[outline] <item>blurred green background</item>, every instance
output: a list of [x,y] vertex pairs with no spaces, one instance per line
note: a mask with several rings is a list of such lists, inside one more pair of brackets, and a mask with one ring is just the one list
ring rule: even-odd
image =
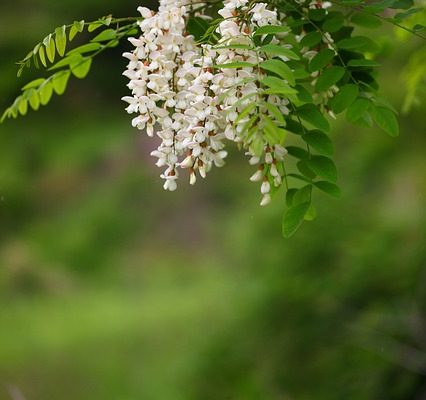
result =
[[[351,127],[340,119],[333,130],[343,198],[339,201],[317,194],[318,218],[289,240],[282,240],[280,229],[284,201],[279,197],[270,208],[259,208],[258,187],[247,180],[253,171],[242,154],[232,154],[225,168],[212,171],[207,180],[192,187],[183,182],[176,193],[164,193],[150,152],[154,144],[132,128],[120,97],[127,94],[126,79],[120,75],[127,63],[120,56],[127,44],[98,59],[87,81],[71,80],[68,93],[37,113],[0,126],[0,400],[136,400],[255,399],[306,400],[389,400],[426,399],[426,174],[424,105],[401,117],[402,135],[395,140],[376,130]],[[18,0],[0,3],[0,104],[4,110],[25,81],[16,79],[14,61],[21,59],[33,45],[56,26],[82,18],[88,19],[112,13],[116,16],[133,16],[138,3],[113,0],[37,0]],[[384,47],[383,92],[398,109],[404,101],[404,85],[400,75],[409,55],[423,44],[417,40],[399,43],[390,28],[379,39]]]

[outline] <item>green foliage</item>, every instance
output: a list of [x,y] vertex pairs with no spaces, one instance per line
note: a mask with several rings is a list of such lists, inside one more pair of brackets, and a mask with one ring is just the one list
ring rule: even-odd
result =
[[[188,30],[200,44],[207,43],[214,45],[216,49],[236,48],[254,50],[261,56],[263,61],[256,64],[241,61],[212,66],[217,69],[234,69],[253,68],[259,72],[258,86],[262,105],[270,111],[270,116],[255,115],[245,123],[241,134],[249,139],[251,152],[261,155],[264,137],[269,145],[284,145],[297,162],[293,172],[285,162],[277,167],[285,173],[286,193],[298,193],[300,184],[309,184],[309,197],[294,203],[284,215],[283,230],[285,236],[291,236],[305,219],[310,220],[315,217],[312,201],[312,189],[337,197],[341,194],[337,184],[337,170],[333,157],[333,144],[328,134],[331,128],[328,117],[345,112],[347,121],[365,127],[377,126],[393,137],[400,134],[396,111],[379,97],[376,68],[381,65],[375,60],[381,53],[381,46],[366,33],[364,29],[377,29],[388,22],[423,39],[423,27],[418,21],[411,27],[404,24],[423,12],[423,8],[415,7],[413,1],[397,1],[393,0],[366,2],[355,0],[334,1],[331,11],[310,8],[308,1],[303,2],[275,0],[271,2],[285,18],[285,24],[259,27],[251,34],[251,43],[225,46],[220,42],[216,30],[222,19],[216,14],[215,1],[206,5],[204,12],[214,17],[210,24],[193,14],[188,21]],[[115,19],[110,16],[92,22],[78,21],[57,28],[43,39],[19,64],[18,77],[31,65],[55,72],[47,78],[37,79],[23,87],[22,93],[4,113],[2,119],[25,115],[29,108],[36,110],[42,105],[48,104],[54,92],[59,95],[65,92],[70,75],[82,80],[88,75],[94,57],[108,48],[115,47],[121,39],[135,33],[136,18]],[[96,32],[98,33],[87,42],[67,51],[71,41],[79,34]],[[288,115],[284,115],[280,109],[266,100],[271,93],[288,102]],[[419,72],[411,80],[410,102],[414,101],[416,84],[421,80],[422,62],[413,62]],[[251,104],[238,115],[237,123],[258,109],[257,104]],[[238,101],[234,109],[252,95],[252,93]],[[241,80],[238,85],[243,86],[247,81]]]
[[[53,33],[49,34],[39,43],[34,48],[23,60],[19,62],[18,77],[22,75],[25,68],[30,68],[33,64],[38,70],[41,66],[48,71],[58,71],[45,78],[38,78],[29,83],[22,88],[22,94],[16,98],[13,104],[5,110],[0,121],[2,122],[7,118],[16,118],[20,115],[26,115],[28,110],[28,103],[35,112],[42,105],[48,105],[53,93],[61,96],[66,90],[69,78],[72,75],[79,79],[84,79],[90,71],[93,58],[107,49],[117,46],[120,40],[133,34],[136,26],[136,18],[130,18],[114,19],[109,15],[93,22],[77,21],[70,25],[66,25],[56,28]],[[78,33],[83,33],[86,27],[89,33],[100,28],[104,28],[100,33],[91,39],[89,43],[74,48],[66,52],[67,47]],[[116,24],[115,28],[109,28],[112,23]],[[62,59],[54,64],[58,57]]]

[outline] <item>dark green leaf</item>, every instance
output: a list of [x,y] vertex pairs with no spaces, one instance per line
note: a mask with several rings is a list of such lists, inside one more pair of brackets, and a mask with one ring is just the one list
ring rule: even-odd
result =
[[371,39],[364,36],[355,36],[350,38],[341,40],[337,44],[338,48],[348,50],[373,51],[374,53],[378,48],[377,44]]
[[341,196],[341,192],[340,188],[336,185],[330,182],[326,181],[317,181],[319,182],[314,182],[314,184],[317,188],[333,197],[340,198]]
[[359,120],[369,108],[372,104],[370,100],[361,97],[357,99],[348,107],[346,115],[348,121],[352,123],[353,123]]
[[319,110],[314,104],[305,104],[297,109],[297,114],[305,121],[309,123],[315,127],[323,131],[328,132],[330,128],[330,126],[327,120]]
[[308,165],[315,173],[328,181],[335,182],[337,181],[337,169],[332,159],[328,158],[329,157],[315,155],[308,161]]
[[398,121],[394,112],[387,108],[374,106],[372,112],[374,120],[378,126],[391,136],[395,137],[399,135],[399,126]]
[[363,59],[353,59],[349,61],[347,65],[350,67],[365,67],[369,68],[378,67],[381,65],[379,63],[373,60]]
[[293,205],[293,201],[294,197],[297,192],[297,189],[291,188],[293,189],[288,189],[286,193],[286,203],[287,207],[291,207]]
[[322,50],[317,54],[313,57],[309,65],[309,70],[310,72],[314,72],[324,68],[325,67],[329,64],[334,57],[336,53],[332,50],[327,48]]
[[291,237],[300,227],[304,220],[305,216],[308,211],[310,207],[310,202],[299,204],[295,206],[290,207],[283,216],[282,227],[283,236],[287,238]]
[[337,13],[333,14],[330,13],[330,17],[326,19],[323,24],[323,30],[327,32],[332,33],[339,31],[343,26],[345,21],[344,17],[341,13]]
[[351,21],[353,23],[360,26],[368,28],[376,28],[381,27],[382,23],[380,19],[374,15],[365,13],[357,13],[352,16]]
[[309,154],[305,149],[295,146],[287,146],[286,149],[289,155],[299,159],[309,159]]
[[333,97],[329,103],[332,109],[336,113],[340,113],[346,109],[354,102],[358,95],[359,91],[358,85],[352,84],[348,84],[340,88],[339,92]]
[[312,31],[302,38],[301,42],[300,43],[302,47],[306,47],[311,48],[317,45],[322,39],[322,35],[320,32],[316,31]]
[[338,66],[332,66],[332,67],[325,69],[318,79],[315,86],[316,91],[320,92],[328,90],[331,86],[338,82],[345,74],[345,68]]
[[318,130],[313,130],[302,136],[303,140],[320,153],[322,154],[331,156],[334,151],[332,142],[328,136],[324,133]]

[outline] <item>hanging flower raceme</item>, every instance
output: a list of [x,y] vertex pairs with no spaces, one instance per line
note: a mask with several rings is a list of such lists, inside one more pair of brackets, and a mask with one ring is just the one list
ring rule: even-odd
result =
[[[277,143],[269,143],[267,136],[249,134],[247,127],[264,124],[264,118],[271,114],[271,104],[285,116],[288,112],[288,101],[272,94],[265,95],[260,88],[260,82],[265,76],[260,65],[266,58],[254,48],[253,33],[259,27],[278,24],[277,11],[269,9],[266,3],[251,3],[247,0],[227,0],[218,12],[223,19],[213,32],[218,36],[217,43],[196,44],[193,36],[186,33],[186,21],[189,11],[193,6],[188,2],[175,2],[161,1],[158,13],[140,6],[139,10],[144,20],[140,23],[141,37],[129,39],[135,47],[134,52],[123,55],[130,60],[125,74],[130,80],[128,85],[133,95],[122,99],[129,103],[127,112],[140,114],[132,120],[135,127],[146,130],[151,137],[155,133],[161,140],[161,145],[151,154],[158,158],[157,165],[166,169],[161,176],[165,180],[164,189],[175,190],[180,169],[189,169],[190,184],[195,184],[198,175],[204,178],[213,165],[222,166],[226,157],[225,142],[234,142],[247,151],[252,161],[257,159],[262,172],[262,206],[270,203],[270,186],[279,187],[282,183],[282,169],[279,165],[286,150]],[[274,146],[279,149],[277,158],[272,156]],[[256,115],[264,115],[259,121],[252,119]]]

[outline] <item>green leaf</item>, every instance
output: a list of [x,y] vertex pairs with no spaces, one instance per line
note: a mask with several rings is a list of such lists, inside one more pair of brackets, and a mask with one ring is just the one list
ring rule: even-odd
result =
[[91,42],[98,42],[109,41],[114,39],[117,37],[117,33],[116,30],[112,29],[105,29],[105,30],[99,33],[96,37],[91,40]]
[[44,67],[47,67],[46,56],[45,52],[45,48],[44,46],[40,46],[38,54],[41,62]]
[[333,183],[337,181],[337,169],[332,159],[324,156],[314,155],[308,162],[309,168],[313,170],[317,175],[329,181],[333,182]]
[[338,48],[346,50],[351,50],[370,51],[375,52],[378,48],[377,44],[371,39],[364,36],[356,36],[341,40],[337,44]]
[[89,52],[96,51],[102,48],[102,47],[101,43],[97,42],[93,42],[95,43],[88,43],[75,48],[71,50],[66,54],[70,55],[79,54],[84,54]]
[[308,211],[305,216],[305,221],[312,221],[316,219],[317,215],[317,211],[313,204],[311,204]]
[[295,87],[298,92],[298,99],[300,100],[301,104],[306,103],[311,103],[313,102],[313,98],[311,94],[305,87],[301,85],[298,85]]
[[225,69],[229,68],[233,69],[242,68],[252,68],[256,65],[251,63],[242,61],[240,62],[232,62],[223,64],[215,65],[214,64],[213,68],[218,69]]
[[77,34],[78,33],[83,31],[85,23],[84,20],[80,20],[82,21],[75,21],[72,26],[70,30],[69,37],[69,41],[72,41]]
[[341,196],[341,191],[339,187],[335,184],[327,181],[316,181],[318,182],[314,182],[314,184],[318,189],[331,196],[336,198],[340,198]]
[[357,97],[359,92],[359,87],[355,84],[347,84],[340,88],[340,91],[330,100],[329,104],[335,113],[339,113],[343,111],[349,107],[353,103]]
[[315,207],[311,204],[309,209],[306,214],[304,218],[305,221],[311,221],[315,220],[317,216],[317,212]]
[[283,217],[282,226],[282,232],[284,237],[287,238],[293,236],[302,224],[311,204],[308,202],[300,204],[290,207],[286,212]]
[[372,104],[371,101],[365,98],[359,97],[349,106],[347,110],[346,117],[349,122],[353,123],[359,120],[369,108]]
[[408,18],[416,13],[422,12],[424,11],[424,7],[419,7],[415,8],[412,8],[404,12],[399,13],[394,16],[394,20],[398,22],[400,22],[407,18]]
[[291,69],[281,60],[267,60],[259,64],[259,66],[263,69],[272,72],[276,74],[285,80],[288,81],[289,84],[293,86],[295,85],[295,80],[294,75]]
[[89,24],[88,28],[88,32],[92,32],[101,27],[102,25],[103,27],[103,23],[99,22],[96,22]]
[[297,193],[297,189],[293,188],[289,189],[288,189],[286,193],[286,203],[287,207],[291,207],[293,204],[295,194]]
[[72,63],[82,59],[82,58],[80,54],[71,54],[73,55],[68,55],[64,58],[59,61],[49,68],[49,72],[50,71],[58,69],[71,65]]
[[315,86],[315,91],[322,92],[328,90],[331,86],[338,82],[345,74],[345,69],[340,66],[332,66],[332,67],[325,69],[318,79]]
[[349,61],[347,65],[350,67],[363,67],[370,68],[379,67],[381,64],[373,60],[363,59],[353,59]]
[[359,26],[360,26],[373,29],[373,28],[377,28],[381,26],[382,24],[381,20],[377,17],[375,15],[363,13],[357,13],[352,16],[351,21],[353,23]]
[[56,28],[55,33],[55,39],[56,47],[58,54],[62,57],[64,56],[66,48],[67,42],[66,31],[66,27],[64,24],[64,26]]
[[278,93],[290,95],[293,94],[297,94],[297,91],[289,86],[288,84],[281,79],[276,77],[268,76],[261,81],[262,85],[263,84],[271,88],[272,88],[274,93]]
[[287,174],[287,177],[291,177],[305,183],[312,183],[312,179],[316,176],[314,172],[310,170],[308,171],[310,172],[306,173],[307,169],[308,168],[304,165],[305,161],[299,161],[297,164],[297,169],[298,167],[299,171],[303,171],[303,175],[292,173]]
[[28,100],[31,107],[36,111],[39,109],[40,103],[40,99],[38,94],[36,90],[32,89],[30,89],[30,90],[28,93]]
[[89,72],[91,67],[92,61],[92,59],[90,58],[79,57],[72,61],[70,65],[72,73],[78,78],[81,79],[85,78]]
[[337,13],[330,13],[329,17],[324,21],[323,26],[323,30],[327,32],[332,33],[339,31],[343,26],[345,21],[344,16],[339,12],[335,12]]
[[51,82],[46,82],[40,89],[39,91],[40,101],[41,104],[44,105],[48,104],[52,96],[53,92],[53,88]]
[[269,144],[273,145],[276,144],[281,144],[285,138],[286,132],[282,129],[278,128],[271,119],[267,116],[262,116],[264,134]]
[[307,143],[313,148],[322,154],[331,156],[334,152],[333,144],[329,137],[324,133],[318,130],[313,130],[302,136],[302,139]]
[[276,105],[273,104],[268,102],[265,102],[261,104],[269,111],[271,115],[275,117],[276,121],[279,122],[280,125],[286,125],[286,121],[284,116],[283,114]]
[[330,126],[327,120],[319,110],[314,104],[305,104],[297,109],[297,114],[305,121],[309,123],[320,130],[327,132],[330,130]]
[[373,118],[377,125],[392,137],[397,137],[399,134],[399,126],[397,118],[395,114],[389,109],[384,107],[380,107],[374,106],[372,112]]
[[324,68],[324,67],[328,65],[335,56],[335,52],[332,50],[327,48],[322,50],[317,54],[313,57],[309,65],[309,70],[310,72],[314,72]]
[[[234,123],[236,125],[243,119],[251,113],[257,106],[258,105],[254,102],[250,102],[242,111],[240,111],[237,118]],[[234,110],[234,108],[230,109],[233,110]]]
[[256,36],[268,34],[274,34],[285,33],[289,32],[289,28],[285,26],[279,25],[276,26],[272,25],[267,25],[269,26],[264,26],[259,28],[255,31],[253,35]]
[[267,54],[277,56],[283,56],[291,60],[299,60],[300,58],[298,55],[291,50],[285,47],[278,45],[269,44],[264,46],[260,47],[260,50]]
[[21,96],[18,101],[18,110],[21,115],[25,116],[28,110],[28,104],[27,99],[26,99],[22,96]]
[[52,80],[53,90],[54,90],[56,94],[61,95],[65,92],[68,81],[71,75],[71,71],[61,71],[52,76]]
[[309,159],[310,156],[308,152],[304,149],[297,146],[287,146],[286,149],[289,155],[299,159],[305,159],[305,160]]
[[43,44],[45,45],[46,50],[46,54],[50,62],[53,63],[55,58],[56,50],[55,43],[53,39],[51,34],[50,34],[43,40]]
[[306,47],[311,48],[317,45],[322,39],[322,35],[320,32],[316,31],[312,31],[302,38],[300,44],[302,47]]
[[297,190],[297,192],[294,196],[293,201],[293,205],[301,204],[304,203],[309,202],[311,201],[312,189],[312,185],[310,182],[309,184]]
[[44,80],[46,79],[40,78],[32,81],[25,85],[22,89],[23,91],[34,88],[37,88],[46,81]]
[[326,15],[326,10],[321,8],[312,8],[314,9],[310,9],[308,15],[309,19],[313,21],[322,21],[325,17],[327,14]]

